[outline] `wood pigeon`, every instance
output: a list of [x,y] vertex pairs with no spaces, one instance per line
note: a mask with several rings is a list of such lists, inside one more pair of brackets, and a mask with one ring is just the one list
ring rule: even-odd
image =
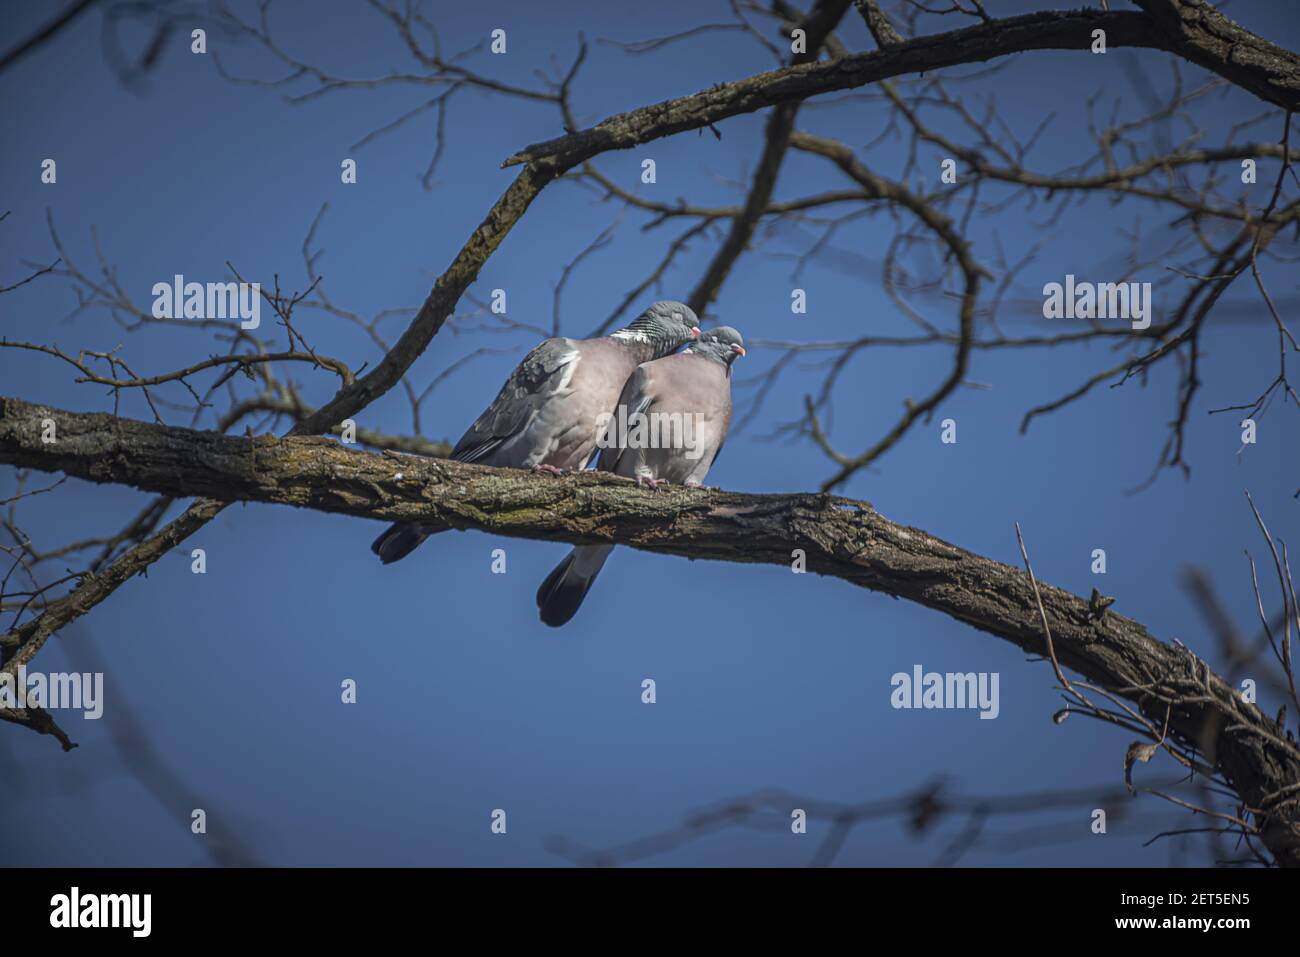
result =
[[[699,319],[687,305],[672,300],[656,302],[626,327],[606,337],[584,340],[553,338],[540,343],[516,367],[492,403],[469,428],[452,451],[450,459],[499,467],[530,468],[553,472],[585,468],[596,451],[600,416],[613,407],[626,381],[641,363],[666,356],[698,335]],[[420,525],[393,524],[373,542],[371,549],[386,565],[405,557],[433,533]]]
[[[598,469],[622,475],[655,488],[667,482],[699,488],[722,448],[731,419],[730,374],[735,358],[746,355],[741,335],[733,327],[721,326],[703,333],[684,352],[641,364],[627,381],[601,443]],[[541,621],[554,628],[563,625],[575,615],[614,546],[610,545],[577,546],[543,581],[536,596]]]

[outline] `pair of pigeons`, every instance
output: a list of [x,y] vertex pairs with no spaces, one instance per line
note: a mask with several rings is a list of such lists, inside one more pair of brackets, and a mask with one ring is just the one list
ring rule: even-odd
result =
[[[601,446],[597,467],[655,487],[664,483],[700,486],[723,445],[731,418],[730,375],[732,363],[746,352],[739,332],[724,325],[701,333],[697,316],[685,303],[663,300],[653,305],[626,327],[606,337],[583,340],[551,338],[538,345],[518,365],[495,398],[459,441],[449,457],[458,461],[559,473],[587,467]],[[558,628],[574,616],[614,546],[577,546],[543,581],[536,598],[543,623]],[[628,436],[600,426],[611,414],[625,422],[635,414],[671,416],[697,424],[690,447],[629,447]],[[433,532],[419,525],[393,524],[370,547],[386,565],[407,556]]]

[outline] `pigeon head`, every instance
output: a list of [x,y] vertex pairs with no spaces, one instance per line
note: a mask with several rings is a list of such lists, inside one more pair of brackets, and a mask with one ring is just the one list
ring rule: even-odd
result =
[[690,351],[703,355],[720,362],[730,368],[735,359],[747,355],[741,334],[733,327],[719,326],[701,333],[697,340],[690,345]]
[[658,358],[673,352],[684,343],[694,340],[699,334],[699,319],[690,307],[678,301],[661,301],[653,304],[626,327],[613,334],[615,338],[651,343]]

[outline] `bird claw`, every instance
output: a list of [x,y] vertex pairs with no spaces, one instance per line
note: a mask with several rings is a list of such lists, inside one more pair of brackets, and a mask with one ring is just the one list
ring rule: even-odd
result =
[[658,490],[660,486],[669,484],[667,479],[644,477],[646,476],[637,476],[636,481],[638,486],[647,487],[654,491]]
[[532,471],[536,473],[542,473],[560,476],[565,474],[565,470],[548,464],[539,464],[532,467]]
[[691,480],[684,483],[684,487],[692,489],[696,489],[710,491],[717,491],[719,487],[715,486],[708,486],[700,482]]

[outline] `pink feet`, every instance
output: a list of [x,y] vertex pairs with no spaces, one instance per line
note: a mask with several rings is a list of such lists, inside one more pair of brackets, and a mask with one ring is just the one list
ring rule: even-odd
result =
[[548,464],[539,464],[532,467],[532,471],[538,473],[542,473],[560,476],[565,474],[565,470]]
[[718,490],[718,487],[705,485],[697,481],[689,480],[683,484],[685,488],[698,489],[710,491],[714,491]]
[[667,479],[654,478],[638,475],[636,481],[638,486],[648,487],[656,491],[661,486],[669,484]]

